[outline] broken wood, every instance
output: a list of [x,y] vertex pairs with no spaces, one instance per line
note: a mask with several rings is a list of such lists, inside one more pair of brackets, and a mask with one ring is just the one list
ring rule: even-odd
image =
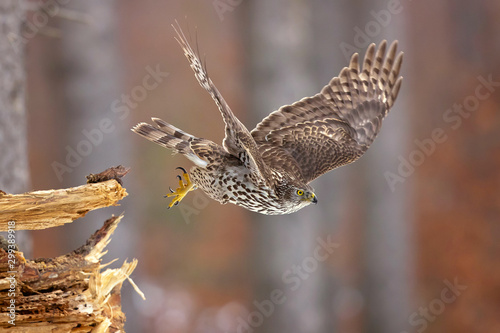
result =
[[38,191],[15,195],[0,193],[0,231],[7,231],[7,240],[0,236],[0,331],[11,332],[123,332],[125,316],[121,310],[121,285],[126,278],[144,299],[143,294],[129,277],[137,265],[137,260],[125,261],[119,269],[104,269],[105,265],[101,265],[101,257],[107,252],[105,248],[123,215],[109,218],[101,228],[92,235],[84,245],[68,254],[54,258],[40,258],[33,260],[26,260],[15,244],[15,231],[26,229],[43,229],[71,222],[91,210],[116,204],[128,193],[120,184],[120,177],[127,173],[129,169],[119,166],[88,177],[89,181],[99,182],[66,189]]
[[123,329],[125,317],[121,310],[121,302],[120,291],[122,282],[128,278],[137,289],[129,277],[137,264],[136,258],[130,262],[125,261],[121,268],[101,270],[106,265],[101,265],[100,258],[106,253],[105,248],[110,241],[110,237],[122,218],[119,216],[108,219],[102,228],[95,232],[83,246],[68,254],[51,259],[26,260],[21,252],[0,248],[0,328],[26,332],[115,332]]
[[72,188],[29,192],[22,194],[0,194],[0,231],[7,231],[8,227],[7,223],[12,220],[16,221],[16,230],[33,230],[42,229],[59,226],[73,221],[78,218],[86,215],[89,211],[113,205],[117,205],[118,201],[128,195],[126,191],[116,180],[112,179],[104,182],[88,184]]

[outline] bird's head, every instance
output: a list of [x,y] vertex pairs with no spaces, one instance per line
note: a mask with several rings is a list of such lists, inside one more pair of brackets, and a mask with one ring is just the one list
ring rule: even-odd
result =
[[277,189],[277,194],[281,196],[283,200],[290,204],[298,209],[302,208],[310,204],[317,204],[318,201],[313,189],[313,188],[308,185],[296,185],[286,184]]
[[317,204],[318,201],[313,189],[308,186],[307,187],[303,189],[299,188],[294,189],[294,197],[293,199],[299,202],[304,202],[308,204],[312,203],[313,204]]

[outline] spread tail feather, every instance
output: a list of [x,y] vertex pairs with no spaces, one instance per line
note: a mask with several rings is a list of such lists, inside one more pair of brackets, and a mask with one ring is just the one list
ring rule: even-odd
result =
[[180,153],[184,155],[200,167],[205,167],[208,163],[196,155],[190,147],[190,143],[197,138],[173,126],[158,118],[152,118],[152,119],[156,126],[143,122],[136,125],[132,128],[132,131],[140,135],[148,140],[166,148],[170,149],[175,153]]

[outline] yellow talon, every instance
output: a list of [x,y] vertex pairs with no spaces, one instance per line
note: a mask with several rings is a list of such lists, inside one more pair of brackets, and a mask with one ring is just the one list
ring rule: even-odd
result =
[[185,184],[180,176],[176,176],[179,180],[179,186],[175,191],[170,188],[170,193],[165,194],[165,197],[174,197],[174,198],[170,204],[168,205],[168,209],[169,209],[173,206],[179,204],[180,201],[186,196],[188,192],[193,190],[196,189],[194,184],[191,181],[189,175],[184,168],[180,167],[176,168],[179,169],[183,171],[183,176],[186,182]]

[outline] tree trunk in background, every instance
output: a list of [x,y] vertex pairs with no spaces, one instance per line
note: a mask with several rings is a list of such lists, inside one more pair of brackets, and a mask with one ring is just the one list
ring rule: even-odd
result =
[[[27,145],[25,94],[25,45],[22,35],[22,29],[25,18],[25,1],[3,1],[0,5],[0,54],[0,106],[0,190],[13,194],[22,193],[29,189],[30,181]],[[31,242],[27,233],[21,232],[16,234],[16,242],[29,258],[31,254]]]
[[[412,90],[415,138],[422,142],[426,141],[426,151],[414,142],[412,151],[425,157],[423,163],[415,167],[416,197],[416,225],[419,248],[418,269],[418,284],[420,297],[414,311],[418,312],[418,306],[429,308],[430,320],[418,314],[414,328],[430,333],[448,332],[487,333],[500,332],[500,264],[499,220],[500,214],[500,87],[500,29],[498,16],[500,5],[498,1],[449,1],[438,2],[426,0],[412,3],[413,9],[408,15],[411,25],[420,28],[411,31],[410,37],[415,68],[420,69],[412,74],[415,85]],[[432,132],[442,131],[439,142],[433,139]],[[460,286],[449,291],[446,281]]]
[[[305,258],[312,256],[321,224],[324,219],[315,207],[309,207],[293,215],[268,217],[254,215],[256,225],[255,248],[260,250],[257,254],[257,267],[254,271],[257,275],[255,300],[259,302],[270,299],[271,292],[275,289],[283,291],[286,298],[285,303],[276,305],[272,315],[266,318],[262,325],[255,331],[262,332],[327,332],[329,326],[325,303],[329,300],[323,293],[325,283],[323,269],[318,268],[305,279],[300,279],[300,287],[296,289],[296,284],[283,279],[283,274],[294,265],[301,265]],[[312,20],[310,3],[301,1],[272,1],[258,0],[250,3],[246,12],[250,15],[249,20],[250,62],[250,73],[252,92],[249,99],[253,104],[251,114],[255,114],[255,123],[282,105],[300,99],[306,94],[313,94],[321,87],[314,76],[312,60],[314,56]],[[250,312],[257,310],[252,303]],[[292,273],[290,277],[296,281],[296,275]]]
[[[365,332],[402,332],[409,328],[408,317],[412,308],[412,296],[414,284],[414,260],[415,242],[413,230],[414,218],[412,203],[413,182],[409,181],[395,190],[389,186],[386,176],[386,171],[393,171],[399,163],[398,156],[407,152],[408,141],[414,136],[410,130],[410,104],[407,97],[410,91],[409,80],[404,80],[394,107],[385,120],[380,134],[364,158],[360,162],[366,178],[363,190],[365,198],[364,235],[364,264],[363,281],[366,304]],[[406,38],[403,15],[412,9],[401,4],[400,11],[395,14],[390,12],[390,2],[379,0],[375,2],[366,2],[363,20],[358,26],[366,31],[367,22],[378,22],[373,13],[390,13],[386,29],[372,39],[376,44],[385,38],[390,43],[394,40],[399,40],[398,51],[409,52],[408,47],[404,42]],[[407,57],[404,58],[401,75],[405,78],[407,70],[410,66]]]
[[[405,109],[404,97],[400,96],[393,112],[385,122],[380,137],[364,158],[352,165],[337,170],[312,183],[318,195],[319,205],[288,216],[256,218],[256,246],[259,250],[255,271],[259,273],[255,301],[260,302],[269,298],[274,289],[285,290],[286,302],[275,306],[273,315],[265,318],[258,332],[393,332],[404,329],[409,311],[411,282],[409,268],[411,264],[409,230],[412,221],[408,219],[407,201],[408,187],[391,194],[383,173],[397,162],[397,152],[402,151],[407,133],[404,129],[408,115],[401,114]],[[255,122],[280,106],[314,94],[346,65],[353,51],[343,54],[341,42],[354,45],[355,27],[363,28],[371,20],[370,11],[386,8],[386,3],[361,2],[287,1],[262,1],[252,1],[246,10],[249,14],[250,72],[252,91],[253,114],[257,115]],[[325,240],[330,236],[338,246],[325,263],[319,262],[318,267],[302,279],[298,289],[293,291],[294,284],[284,278],[285,272],[305,263],[314,253],[318,237]],[[405,37],[384,30],[369,42]],[[393,20],[389,29],[396,31],[402,26]],[[355,51],[364,53],[369,43],[358,47]],[[249,312],[257,311],[253,303]]]
[[27,155],[26,122],[25,95],[24,45],[21,39],[22,24],[25,18],[24,1],[8,1],[0,3],[0,20],[2,24],[0,28],[0,52],[2,56],[0,60],[0,109],[1,113],[0,122],[0,189],[10,193],[21,193],[29,189],[29,173]]
[[[116,1],[70,1],[68,8],[89,19],[88,24],[65,20],[61,21],[63,61],[66,69],[64,76],[66,93],[67,123],[65,144],[61,146],[66,148],[65,154],[71,149],[73,153],[72,165],[66,164],[72,171],[61,175],[65,184],[70,185],[79,184],[87,174],[101,172],[109,167],[121,164],[126,166],[130,163],[126,149],[130,131],[130,124],[124,113],[113,112],[113,102],[121,100],[121,94],[126,94],[121,83],[123,65],[118,46],[119,39]],[[106,210],[93,212],[91,217],[85,217],[88,221],[68,226],[68,235],[75,235],[68,238],[66,248],[72,248],[74,243],[79,243],[90,230],[98,229],[100,221],[109,217],[110,212]],[[130,223],[125,223],[116,232],[114,236],[120,242],[112,242],[109,247],[110,256],[119,257],[133,257],[134,245]],[[131,289],[127,288],[123,291],[123,308],[128,317],[126,331],[138,331],[139,324],[134,317],[135,311],[132,312]],[[126,220],[134,221],[133,209],[127,209],[127,201],[112,209],[115,216],[126,211]]]

